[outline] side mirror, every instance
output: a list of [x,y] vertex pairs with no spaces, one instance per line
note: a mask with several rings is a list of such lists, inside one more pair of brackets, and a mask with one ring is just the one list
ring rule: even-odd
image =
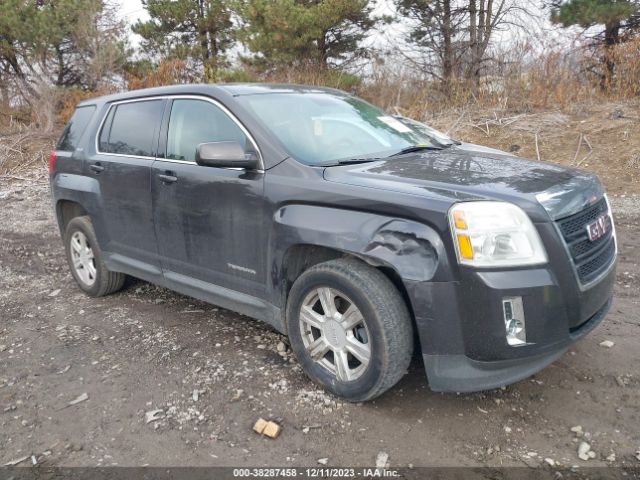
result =
[[258,156],[254,153],[246,153],[240,144],[235,141],[222,141],[218,142],[202,143],[197,146],[195,158],[198,165],[205,166],[223,168],[237,168],[252,169],[258,167]]

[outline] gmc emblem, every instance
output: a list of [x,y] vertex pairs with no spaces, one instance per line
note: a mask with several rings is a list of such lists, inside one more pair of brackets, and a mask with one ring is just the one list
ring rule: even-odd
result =
[[610,228],[611,223],[608,214],[603,214],[594,221],[586,226],[588,237],[591,242],[595,241],[603,236]]

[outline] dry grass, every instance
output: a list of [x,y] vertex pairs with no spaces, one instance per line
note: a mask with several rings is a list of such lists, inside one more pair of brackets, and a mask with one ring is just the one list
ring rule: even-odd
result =
[[449,110],[432,114],[425,120],[430,124],[462,140],[513,152],[522,157],[535,159],[539,156],[541,160],[586,169],[597,174],[611,193],[620,194],[640,194],[640,99],[624,101],[576,104],[563,109],[515,114],[511,111],[500,109]]
[[0,179],[40,179],[46,176],[48,167],[49,154],[54,145],[57,134],[45,134],[35,131],[27,126],[23,126],[10,132],[0,132]]

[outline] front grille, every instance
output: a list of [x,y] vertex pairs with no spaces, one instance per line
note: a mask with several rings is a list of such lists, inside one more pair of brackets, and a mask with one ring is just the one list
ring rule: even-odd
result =
[[615,240],[612,233],[612,228],[609,228],[605,235],[592,242],[588,239],[587,225],[593,222],[600,216],[608,211],[606,202],[604,198],[582,211],[558,221],[558,226],[567,245],[581,283],[585,285],[596,278],[609,267],[615,257]]

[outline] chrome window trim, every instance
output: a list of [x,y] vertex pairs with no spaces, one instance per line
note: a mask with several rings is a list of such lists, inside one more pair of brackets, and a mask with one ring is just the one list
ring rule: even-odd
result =
[[[99,139],[106,120],[111,110],[121,104],[159,100],[189,99],[206,101],[221,109],[242,131],[246,135],[258,154],[260,166],[257,172],[264,172],[264,162],[262,154],[255,140],[249,131],[231,111],[220,102],[210,97],[203,95],[176,94],[174,95],[167,95],[143,97],[110,102],[109,106],[102,119],[96,132],[95,141],[95,150],[97,154],[104,155],[142,159],[164,161],[197,165],[194,161],[178,160],[147,156],[131,155],[116,153],[103,152],[99,150]],[[234,170],[246,170],[241,168],[227,168]]]

